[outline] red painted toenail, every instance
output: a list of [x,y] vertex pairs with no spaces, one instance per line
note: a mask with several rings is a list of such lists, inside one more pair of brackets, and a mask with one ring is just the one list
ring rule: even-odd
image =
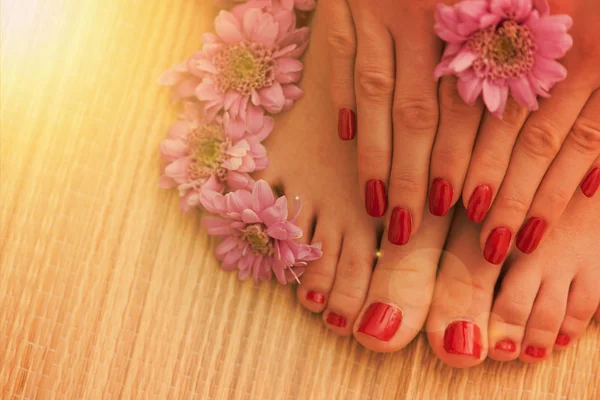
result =
[[570,343],[571,339],[569,335],[563,333],[559,333],[556,339],[555,344],[561,346],[566,346]]
[[339,111],[338,122],[338,132],[340,139],[347,141],[353,139],[356,135],[356,115],[354,111],[348,108],[344,108]]
[[528,346],[525,351],[526,354],[532,357],[537,358],[541,358],[545,357],[546,353],[546,349],[532,346]]
[[451,206],[453,197],[453,188],[450,182],[440,178],[436,178],[433,182],[431,187],[429,199],[429,208],[432,215],[439,216],[445,216],[448,212]]
[[325,294],[311,291],[306,294],[306,299],[310,301],[312,301],[316,303],[323,304],[325,303]]
[[497,265],[502,263],[506,257],[510,246],[512,235],[511,231],[508,228],[500,227],[493,230],[487,239],[484,251],[484,258],[489,262]]
[[396,206],[393,211],[390,220],[390,224],[388,232],[388,239],[390,243],[397,245],[403,245],[407,244],[411,236],[412,226],[412,219],[410,213],[405,209]]
[[530,254],[537,248],[541,241],[547,228],[547,223],[543,218],[533,217],[528,220],[519,233],[517,237],[516,245],[523,253]]
[[446,352],[454,354],[472,356],[478,359],[480,358],[482,349],[480,328],[475,323],[467,321],[456,321],[449,325],[446,329],[444,337],[444,348]]
[[386,187],[383,181],[375,179],[372,179],[366,182],[365,200],[366,208],[368,214],[373,217],[380,217],[384,215],[387,209],[387,200]]
[[505,339],[498,342],[497,343],[495,347],[498,351],[499,350],[507,352],[514,352],[516,349],[516,344],[513,342],[509,340]]
[[343,327],[342,328],[346,326],[346,319],[342,316],[336,313],[332,312],[330,312],[327,316],[326,320],[328,324],[339,327]]
[[388,341],[394,336],[400,325],[402,320],[402,312],[398,309],[388,304],[378,302],[370,305],[363,317],[358,331],[383,341]]
[[468,205],[467,212],[468,217],[474,222],[478,223],[484,220],[486,215],[489,210],[492,200],[492,189],[487,185],[478,185],[470,198]]
[[593,197],[596,192],[600,186],[600,168],[595,168],[590,172],[584,180],[581,185],[581,189],[585,196],[589,197],[589,198]]

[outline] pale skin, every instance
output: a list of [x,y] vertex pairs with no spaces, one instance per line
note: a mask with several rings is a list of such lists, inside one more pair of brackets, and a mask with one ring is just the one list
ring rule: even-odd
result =
[[[278,117],[277,128],[266,141],[272,165],[256,177],[275,185],[280,185],[288,196],[303,198],[303,209],[298,223],[306,234],[303,241],[323,243],[323,258],[309,264],[297,290],[298,301],[311,312],[321,313],[325,326],[340,335],[352,335],[365,347],[378,352],[398,351],[408,345],[423,328],[427,330],[433,351],[445,363],[457,367],[469,367],[480,363],[487,357],[502,361],[519,358],[525,362],[538,362],[548,358],[551,352],[568,346],[554,344],[560,333],[567,334],[573,342],[581,337],[600,304],[597,283],[600,279],[600,252],[591,242],[600,234],[600,196],[590,200],[581,194],[575,195],[557,229],[550,233],[540,252],[528,257],[515,253],[504,265],[510,272],[504,277],[500,294],[494,299],[494,289],[503,266],[489,266],[482,257],[478,242],[478,226],[467,219],[461,206],[453,220],[453,209],[444,218],[425,213],[421,228],[406,246],[396,246],[384,239],[378,247],[378,239],[382,233],[382,221],[371,218],[364,211],[362,195],[358,188],[357,149],[353,142],[341,143],[335,134],[336,122],[331,113],[334,106],[326,88],[330,77],[327,64],[326,17],[322,6],[318,6],[314,19],[311,43],[304,61],[305,69],[302,86],[306,94],[291,111]],[[481,332],[482,349],[478,357],[453,354],[446,351],[442,342],[446,327],[456,319],[476,322]],[[402,321],[381,340],[362,325],[371,305],[381,303],[401,312]],[[494,349],[499,340],[512,340],[516,347],[511,353]],[[545,348],[544,357],[531,357],[525,350],[531,346]],[[556,245],[565,242],[562,249]]]
[[[477,222],[483,221],[478,242],[483,250],[492,231],[500,226],[509,230],[514,241],[520,229],[533,217],[546,222],[545,237],[555,225],[586,177],[600,166],[600,37],[596,34],[600,21],[600,2],[593,0],[551,0],[551,14],[568,14],[575,20],[570,33],[575,45],[560,62],[568,69],[568,78],[553,88],[550,99],[541,99],[538,111],[530,112],[509,98],[503,120],[486,112],[480,99],[473,107],[468,105],[458,96],[455,77],[444,77],[437,83],[431,76],[441,56],[443,44],[433,31],[435,1],[431,0],[323,0],[322,5],[329,21],[327,33],[331,68],[331,93],[336,110],[351,109],[357,113],[357,131],[359,188],[364,194],[367,180],[376,179],[386,183],[389,204],[385,218],[389,226],[391,209],[398,208],[409,210],[412,222],[412,236],[418,231],[427,212],[427,195],[436,179],[447,180],[453,189],[450,207],[461,201],[467,207],[477,187],[486,186],[493,202],[488,212],[478,217]],[[538,245],[530,245],[526,252],[532,253]]]

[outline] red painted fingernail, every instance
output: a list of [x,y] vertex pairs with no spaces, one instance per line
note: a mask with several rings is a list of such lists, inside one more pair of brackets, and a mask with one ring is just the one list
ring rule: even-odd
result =
[[545,357],[546,353],[546,349],[532,346],[528,346],[525,351],[526,354],[532,357],[537,358],[541,358]]
[[315,302],[315,303],[324,304],[325,300],[325,294],[311,291],[306,294],[306,298],[307,300]]
[[509,340],[505,339],[498,342],[497,343],[495,347],[496,349],[507,352],[514,352],[516,349],[516,344],[513,342]]
[[547,223],[543,218],[533,217],[528,220],[519,233],[517,237],[516,245],[523,253],[530,254],[537,248],[541,241],[547,228]]
[[388,232],[388,239],[390,243],[397,245],[403,245],[407,244],[411,236],[412,228],[412,219],[408,210],[396,206],[393,210],[390,220],[390,224]]
[[470,198],[468,205],[467,212],[468,218],[477,223],[483,221],[486,215],[489,210],[492,200],[492,190],[489,186],[485,185],[478,185]]
[[560,346],[566,346],[570,343],[571,339],[569,335],[563,333],[559,333],[556,339],[555,344],[559,345]]
[[372,179],[366,182],[365,200],[366,208],[368,214],[373,217],[380,217],[384,215],[387,209],[387,200],[386,187],[383,181],[375,179]]
[[339,110],[338,123],[338,132],[340,139],[347,141],[355,138],[356,134],[356,115],[354,111],[348,108],[343,108]]
[[493,230],[487,239],[484,251],[484,258],[489,262],[496,265],[501,264],[507,256],[510,245],[512,234],[508,228],[502,227],[498,227]]
[[600,168],[595,168],[590,172],[584,180],[581,185],[581,189],[585,196],[591,198],[596,192],[600,186]]
[[433,182],[431,187],[429,199],[429,208],[432,215],[439,216],[445,216],[450,209],[453,197],[453,189],[451,184],[447,181],[437,177]]
[[398,309],[388,304],[378,302],[370,305],[363,317],[358,331],[383,341],[389,341],[394,335],[400,326],[402,319],[402,312]]
[[444,337],[444,348],[446,352],[461,355],[472,356],[479,359],[481,355],[482,346],[481,341],[481,335],[480,328],[472,322],[466,321],[456,321],[449,325],[446,329]]
[[342,316],[336,313],[332,312],[330,312],[327,316],[326,320],[328,324],[339,327],[345,327],[346,325],[346,319]]

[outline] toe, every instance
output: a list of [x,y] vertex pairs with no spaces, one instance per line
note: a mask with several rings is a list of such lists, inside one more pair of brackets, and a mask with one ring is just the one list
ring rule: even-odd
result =
[[320,312],[325,308],[335,277],[336,271],[341,249],[342,238],[341,229],[336,229],[336,224],[332,223],[334,221],[318,220],[313,238],[313,243],[322,243],[323,255],[320,259],[309,263],[304,273],[301,278],[301,283],[297,289],[297,294],[299,302],[307,309],[314,312]]
[[502,281],[500,290],[494,302],[488,329],[488,334],[490,346],[487,356],[498,361],[510,361],[518,358],[521,351],[521,346],[525,333],[525,328],[535,301],[541,282],[541,271],[527,262],[526,259],[521,259],[508,265],[508,271]]
[[524,338],[522,344],[520,358],[523,362],[538,362],[547,359],[550,355],[558,334],[563,318],[564,320],[570,283],[570,279],[556,279],[551,277],[543,280],[534,304],[527,324]]
[[461,368],[477,365],[485,359],[487,351],[487,328],[495,284],[500,271],[500,267],[487,263],[480,254],[477,226],[468,220],[465,211],[461,209],[454,221],[440,265],[440,270],[437,280],[432,304],[427,324],[427,333],[430,344],[437,357],[450,366]]
[[361,312],[360,323],[356,324],[355,336],[359,342],[369,349],[380,352],[392,352],[405,347],[420,331],[424,323],[430,306],[434,288],[437,267],[450,222],[452,217],[441,218],[426,214],[420,232],[405,246],[397,246],[384,239],[377,264],[370,285],[367,300]]
[[579,275],[575,277],[571,286],[567,303],[566,313],[555,342],[554,349],[564,349],[572,342],[582,337],[593,316],[597,306],[600,301],[600,293],[597,289],[597,277],[588,270],[584,268]]
[[366,220],[363,225],[358,224],[351,227],[344,236],[339,262],[337,266],[335,280],[327,305],[327,309],[323,314],[323,319],[327,327],[338,334],[347,335],[352,334],[352,327],[359,312],[364,302],[369,285],[376,253],[376,236],[371,221]]

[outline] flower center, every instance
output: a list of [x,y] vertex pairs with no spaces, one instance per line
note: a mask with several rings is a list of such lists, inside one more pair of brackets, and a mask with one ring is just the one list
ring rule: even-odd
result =
[[222,126],[216,122],[210,124],[202,125],[192,132],[188,139],[188,143],[192,160],[189,166],[189,172],[193,180],[207,177],[214,174],[221,180],[225,180],[227,171],[221,166],[227,157],[226,151],[230,144],[229,139],[226,139]]
[[216,87],[222,94],[230,90],[234,90],[244,95],[249,95],[253,92],[251,91],[270,86],[275,82],[275,63],[272,56],[275,49],[270,49],[259,43],[245,42],[235,44],[222,46],[215,56],[214,63],[218,72],[215,78]]
[[517,78],[522,76],[530,71],[534,62],[535,46],[531,30],[527,26],[519,25],[515,20],[506,20],[495,28],[493,26],[475,33],[468,43],[469,49],[480,56],[473,62],[473,68],[478,75],[491,80]]
[[262,256],[270,256],[274,254],[273,239],[267,235],[262,224],[252,224],[245,227],[242,231],[242,239],[247,242],[255,255]]

